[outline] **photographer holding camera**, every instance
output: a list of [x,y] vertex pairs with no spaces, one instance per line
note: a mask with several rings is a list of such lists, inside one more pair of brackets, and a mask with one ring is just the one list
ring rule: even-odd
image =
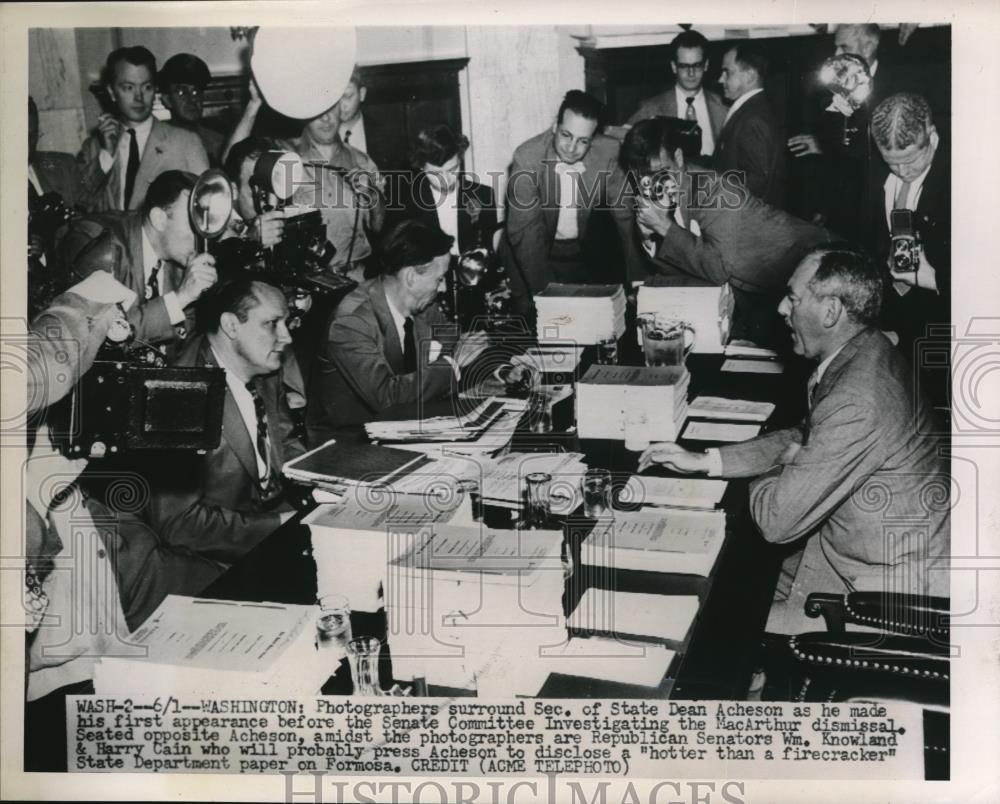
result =
[[[899,348],[921,371],[915,352],[916,340],[929,334],[927,328],[932,325],[946,326],[950,322],[951,214],[949,148],[941,147],[941,138],[933,122],[930,106],[923,97],[910,93],[898,93],[882,101],[872,114],[871,131],[884,165],[874,178],[879,186],[871,194],[875,201],[869,217],[874,227],[871,246],[885,270],[884,327],[899,334]],[[948,389],[933,379],[924,390],[936,406],[948,405]]]
[[177,349],[193,329],[193,304],[217,279],[214,257],[198,251],[188,212],[188,200],[196,180],[195,175],[171,169],[160,174],[150,185],[141,209],[127,212],[108,212],[75,220],[61,238],[59,248],[64,261],[74,275],[81,278],[100,270],[108,272],[138,296],[140,302],[129,310],[128,319],[138,340]]

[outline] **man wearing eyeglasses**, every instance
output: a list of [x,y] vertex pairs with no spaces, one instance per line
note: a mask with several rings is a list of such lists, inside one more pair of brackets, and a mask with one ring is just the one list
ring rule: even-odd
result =
[[639,121],[659,116],[675,117],[697,122],[701,130],[702,142],[701,153],[704,157],[712,155],[727,113],[726,107],[718,94],[702,87],[709,64],[707,53],[708,42],[703,35],[692,29],[677,35],[671,43],[671,68],[675,78],[675,85],[666,91],[642,102],[638,110],[628,119],[627,124],[632,125]]
[[203,125],[203,100],[206,89],[212,78],[207,64],[195,55],[187,53],[179,53],[168,59],[161,69],[158,78],[163,105],[171,112],[170,123],[196,133],[201,139],[212,166],[220,166],[222,150],[225,140],[223,134]]

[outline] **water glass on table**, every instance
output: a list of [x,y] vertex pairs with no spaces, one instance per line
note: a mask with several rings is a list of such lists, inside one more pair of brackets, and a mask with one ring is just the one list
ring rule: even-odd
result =
[[525,526],[529,529],[543,529],[547,526],[550,513],[550,492],[552,476],[544,472],[533,472],[525,476]]
[[648,415],[643,411],[639,410],[624,411],[624,445],[626,450],[637,452],[643,452],[650,444]]
[[584,514],[590,518],[599,518],[605,516],[611,512],[611,500],[612,480],[610,471],[605,469],[589,469],[586,473],[582,482],[582,488],[584,503]]
[[601,365],[618,365],[618,340],[614,337],[610,337],[599,340],[597,344],[597,363]]
[[317,619],[317,649],[321,651],[328,651],[335,660],[339,661],[347,652],[347,647],[352,638],[351,615],[350,604],[346,596],[335,594],[323,595],[318,600],[319,613]]
[[347,656],[353,684],[353,694],[361,696],[380,696],[384,694],[380,686],[379,667],[379,659],[381,647],[381,643],[379,639],[372,637],[361,637],[350,641],[347,646]]

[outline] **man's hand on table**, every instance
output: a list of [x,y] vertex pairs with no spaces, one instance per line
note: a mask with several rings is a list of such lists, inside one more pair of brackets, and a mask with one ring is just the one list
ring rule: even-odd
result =
[[653,465],[661,465],[673,471],[686,474],[707,473],[710,467],[708,453],[690,451],[672,442],[664,442],[650,445],[641,455],[639,461],[638,471],[641,472]]

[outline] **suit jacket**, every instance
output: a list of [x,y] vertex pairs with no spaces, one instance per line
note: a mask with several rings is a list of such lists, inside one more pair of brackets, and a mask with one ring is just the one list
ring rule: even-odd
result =
[[[523,143],[514,152],[507,189],[505,233],[501,241],[500,259],[510,279],[512,294],[522,300],[544,289],[552,279],[548,265],[548,255],[555,240],[559,211],[559,177],[555,168],[559,161],[553,146],[553,133],[547,130]],[[585,200],[577,209],[578,237],[584,243],[593,211],[610,210],[621,244],[628,274],[635,271],[643,263],[633,234],[634,226],[631,199],[626,190],[625,176],[618,163],[619,143],[610,137],[597,134],[582,162],[586,170],[580,175],[581,198]]]
[[[678,118],[683,118],[685,112],[678,112],[675,88],[671,86],[668,90],[642,101],[637,111],[626,121],[626,125],[633,125],[640,121],[662,116]],[[713,139],[717,146],[719,138],[728,110],[722,99],[716,92],[703,88],[712,131]]]
[[785,142],[771,111],[764,92],[760,92],[741,105],[725,123],[718,138],[712,166],[721,173],[732,170],[745,172],[746,187],[757,197],[775,206],[784,207],[786,185]]
[[[209,162],[202,142],[197,134],[154,118],[141,159],[128,209],[134,210],[140,208],[151,182],[163,171],[174,169],[200,174],[209,168]],[[98,212],[123,209],[120,199],[121,176],[126,167],[118,158],[106,173],[102,168],[99,157],[101,150],[100,138],[95,132],[86,139],[77,158],[82,184],[82,202],[87,211]]]
[[[464,173],[459,176],[457,221],[458,225],[458,248],[460,253],[481,245],[492,250],[492,237],[498,226],[495,198],[491,187],[473,181],[469,175]],[[436,228],[440,227],[435,198],[429,179],[423,171],[416,171],[399,183],[395,190],[386,219],[387,228],[404,219],[411,219]]]
[[[784,622],[767,626],[785,633],[815,629],[815,621],[805,617],[802,606],[810,592],[890,591],[948,596],[949,515],[947,497],[950,484],[937,439],[919,434],[930,432],[929,414],[922,400],[915,400],[909,367],[885,336],[874,328],[864,329],[848,342],[828,366],[814,393],[811,410],[801,427],[784,430],[720,449],[724,477],[758,476],[749,489],[752,515],[766,540],[777,543],[808,539],[792,588]],[[803,445],[791,462],[781,466],[778,458],[792,441]]]
[[71,209],[81,202],[81,187],[78,165],[73,155],[65,153],[48,151],[37,151],[31,163],[34,169],[43,193],[52,192],[57,192]]
[[729,283],[742,291],[770,296],[783,294],[788,279],[803,256],[813,247],[831,240],[833,236],[824,229],[767,204],[749,193],[738,177],[695,167],[684,175],[681,194],[683,218],[698,222],[700,237],[688,229],[672,224],[658,247],[653,262],[655,268],[674,268],[714,285]]
[[[281,512],[291,509],[279,499],[267,501],[262,498],[256,459],[255,434],[249,433],[227,385],[220,445],[205,455],[185,453],[165,455],[150,472],[152,479],[148,519],[154,530],[174,548],[184,548],[217,561],[230,563],[241,557],[279,526]],[[277,473],[285,462],[304,453],[304,447],[293,434],[293,422],[282,388],[281,371],[255,379],[255,385],[265,404],[272,453],[271,465]],[[180,366],[218,366],[206,336],[198,335],[189,342],[174,364]]]
[[172,325],[162,295],[179,287],[184,277],[184,267],[167,260],[160,276],[161,297],[145,300],[146,279],[143,258],[142,233],[143,219],[140,211],[126,212],[108,212],[79,219],[71,223],[57,244],[61,259],[75,277],[81,279],[98,270],[108,271],[119,281],[137,294],[138,301],[127,313],[128,319],[135,329],[136,338],[155,344],[167,344],[175,349],[194,328],[194,309],[186,310],[186,320],[178,325]]
[[330,318],[325,341],[319,345],[311,380],[307,418],[311,443],[320,443],[321,435],[338,426],[361,424],[377,418],[382,410],[397,405],[414,404],[447,395],[453,388],[454,374],[450,363],[441,356],[429,364],[429,355],[432,339],[442,344],[442,355],[449,354],[453,348],[455,331],[435,306],[414,316],[414,336],[418,353],[417,372],[404,373],[403,350],[386,298],[382,277],[377,277],[362,283],[342,300]]

